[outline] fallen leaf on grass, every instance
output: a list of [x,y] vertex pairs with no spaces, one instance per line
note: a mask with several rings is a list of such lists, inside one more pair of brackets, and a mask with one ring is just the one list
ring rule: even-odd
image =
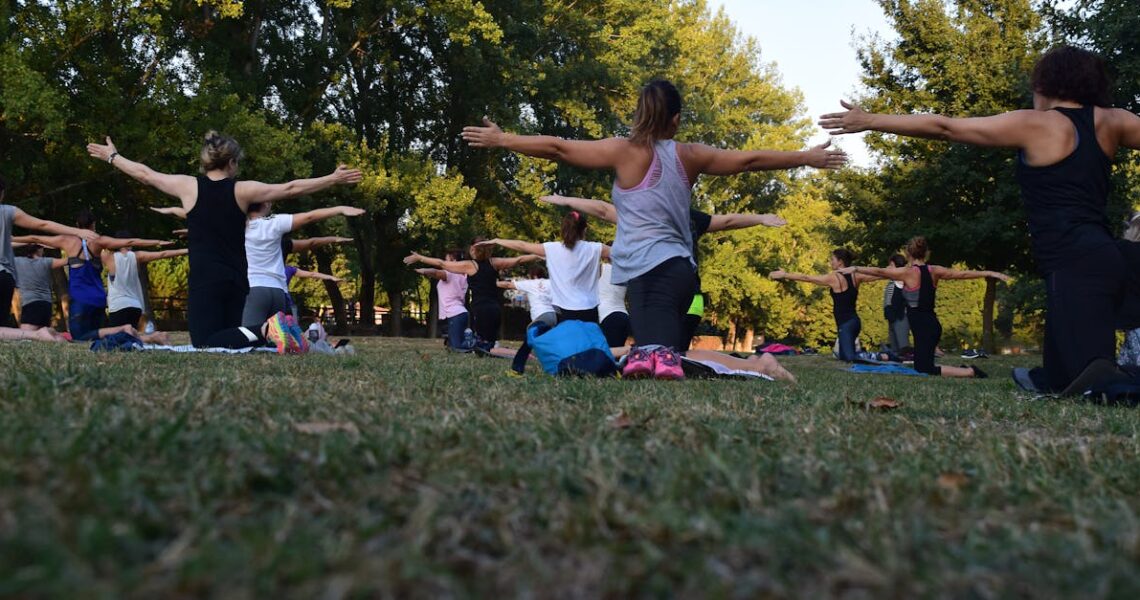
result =
[[966,474],[959,472],[946,472],[939,475],[937,479],[937,485],[943,489],[952,492],[957,492],[969,482],[969,478]]
[[420,356],[421,360],[427,362],[425,361],[429,361],[432,357],[432,355],[425,353],[421,353]]
[[898,401],[884,396],[880,396],[875,398],[866,404],[866,408],[872,410],[889,410],[897,408],[901,405]]
[[490,375],[483,375],[479,377],[480,382],[481,381],[490,381],[494,378]]
[[617,429],[628,429],[634,425],[633,421],[632,421],[623,409],[615,414],[607,417],[607,421],[612,428]]
[[359,436],[359,431],[353,422],[307,422],[305,423],[294,423],[293,426],[296,431],[303,433],[317,435],[333,432],[344,432],[354,436]]

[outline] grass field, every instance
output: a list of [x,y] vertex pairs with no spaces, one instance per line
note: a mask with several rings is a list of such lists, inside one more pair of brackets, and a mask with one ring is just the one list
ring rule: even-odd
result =
[[[95,355],[81,345],[0,344],[0,596],[37,597],[625,597],[915,597],[1140,598],[1140,411],[1018,396],[1008,378],[1010,367],[1033,359],[991,359],[980,362],[994,377],[979,382],[846,374],[828,359],[796,357],[785,362],[802,380],[796,387],[768,382],[559,380],[542,375],[508,378],[506,361],[447,355],[433,341],[380,339],[357,341],[357,356]],[[902,404],[895,410],[867,410],[866,402],[885,395]]]

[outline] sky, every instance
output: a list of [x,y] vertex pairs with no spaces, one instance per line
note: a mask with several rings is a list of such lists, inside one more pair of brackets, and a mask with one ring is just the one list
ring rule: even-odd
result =
[[[878,33],[889,39],[893,34],[878,4],[872,0],[709,0],[710,8],[723,7],[743,35],[753,37],[759,44],[763,62],[775,62],[785,86],[798,88],[803,95],[808,115],[815,121],[822,114],[840,109],[839,99],[851,97],[858,88],[860,71],[854,47],[855,36]],[[839,137],[836,142],[848,152],[854,165],[869,165],[868,153],[860,135]],[[816,144],[827,139],[828,135],[819,129],[812,139]]]

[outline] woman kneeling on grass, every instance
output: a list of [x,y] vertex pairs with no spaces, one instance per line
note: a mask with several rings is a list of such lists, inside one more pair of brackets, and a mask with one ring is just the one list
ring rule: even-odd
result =
[[914,369],[922,373],[946,377],[985,378],[986,374],[976,367],[957,367],[935,366],[934,356],[942,331],[942,327],[934,311],[937,281],[942,280],[960,280],[992,278],[1005,282],[1011,281],[1010,277],[1000,272],[960,270],[925,264],[929,253],[926,239],[920,235],[908,241],[906,252],[911,261],[911,266],[883,268],[856,266],[841,269],[839,273],[862,274],[904,282],[904,287],[902,291],[907,302],[907,315],[914,341]]
[[[274,202],[312,194],[336,185],[355,184],[362,179],[361,172],[341,165],[332,173],[323,177],[297,180],[282,184],[235,180],[244,152],[235,140],[212,131],[207,134],[200,155],[202,177],[160,173],[143,164],[129,160],[120,155],[109,137],[106,144],[89,143],[87,149],[90,156],[106,162],[142,183],[180,200],[187,219],[190,271],[189,278],[188,315],[191,340],[195,346],[238,347],[264,345],[266,341],[262,332],[240,327],[248,289],[245,237],[248,210],[251,204]],[[278,344],[279,350],[295,349],[300,343],[282,339]],[[276,336],[285,329],[282,323],[276,323],[269,329]]]
[[683,378],[678,352],[686,345],[685,317],[698,284],[690,238],[689,212],[692,185],[701,174],[727,175],[760,170],[788,169],[802,167],[835,168],[843,165],[847,157],[841,152],[827,150],[827,143],[802,152],[755,151],[725,151],[701,144],[673,142],[681,120],[681,96],[674,85],[665,80],[655,80],[641,88],[630,136],[588,141],[568,140],[550,136],[531,136],[506,133],[486,118],[483,126],[465,127],[462,136],[474,147],[503,148],[529,156],[559,161],[582,168],[611,170],[615,174],[612,199],[617,211],[618,227],[612,254],[613,284],[627,284],[631,323],[637,347],[631,351],[623,373],[628,377]]

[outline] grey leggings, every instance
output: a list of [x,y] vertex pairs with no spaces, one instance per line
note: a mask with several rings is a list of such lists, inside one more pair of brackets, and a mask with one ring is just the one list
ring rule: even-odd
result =
[[270,317],[279,311],[289,313],[289,301],[285,291],[278,288],[264,287],[251,287],[246,298],[241,323],[243,327],[256,330]]

